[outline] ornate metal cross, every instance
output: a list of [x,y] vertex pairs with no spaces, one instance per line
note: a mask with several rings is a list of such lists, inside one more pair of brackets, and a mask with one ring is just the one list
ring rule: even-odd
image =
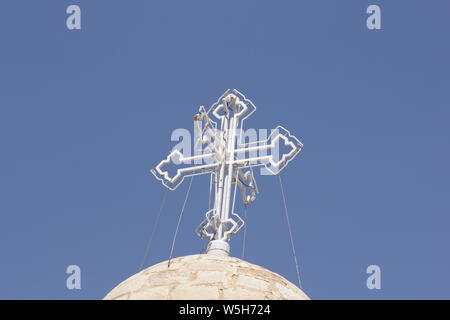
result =
[[[150,172],[170,190],[175,190],[186,177],[202,174],[211,174],[211,189],[214,185],[214,207],[206,212],[204,221],[200,224],[196,231],[200,238],[210,238],[206,253],[229,255],[230,249],[229,243],[231,235],[239,231],[244,224],[243,220],[234,210],[235,197],[237,188],[241,189],[242,198],[245,206],[255,200],[258,190],[254,177],[252,167],[265,166],[266,172],[274,175],[280,172],[300,151],[303,147],[302,143],[281,126],[276,127],[266,140],[245,143],[243,127],[243,121],[256,111],[255,105],[236,89],[228,89],[207,112],[202,105],[194,118],[194,124],[197,134],[195,146],[201,148],[201,152],[192,156],[182,154],[179,150],[175,149]],[[164,168],[172,164],[178,165],[175,174],[171,174]],[[287,147],[288,151],[280,153],[281,146]],[[232,185],[236,185],[232,202]],[[221,123],[219,127],[213,119]]]

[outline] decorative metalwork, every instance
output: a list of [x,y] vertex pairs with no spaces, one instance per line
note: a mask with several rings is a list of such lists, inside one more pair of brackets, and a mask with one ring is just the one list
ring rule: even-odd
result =
[[[241,195],[244,205],[248,205],[255,200],[258,190],[252,168],[263,165],[268,172],[275,175],[285,168],[290,161],[302,150],[303,144],[287,130],[280,126],[276,127],[266,140],[245,143],[244,139],[243,122],[256,111],[255,105],[236,89],[228,89],[207,111],[202,105],[194,116],[194,125],[198,135],[195,142],[195,148],[201,152],[192,156],[184,156],[179,150],[175,149],[150,172],[165,186],[171,190],[175,190],[183,181],[187,177],[202,174],[213,174],[212,182],[214,186],[214,206],[205,214],[205,218],[196,231],[201,238],[210,238],[210,243],[207,252],[211,253],[228,254],[230,237],[242,228],[244,222],[238,214],[233,212],[236,188],[241,189]],[[174,163],[185,166],[177,169],[175,174],[171,175],[164,167]],[[288,151],[279,154],[280,146],[288,147]],[[232,203],[232,187],[234,183],[235,189]]]

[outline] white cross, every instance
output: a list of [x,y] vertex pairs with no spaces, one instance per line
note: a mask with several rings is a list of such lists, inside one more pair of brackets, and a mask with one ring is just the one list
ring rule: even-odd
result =
[[[202,238],[206,237],[210,239],[207,252],[228,255],[230,250],[229,245],[230,236],[238,231],[244,225],[244,221],[232,210],[235,204],[231,202],[232,184],[241,189],[243,201],[245,206],[254,200],[258,191],[254,177],[252,167],[263,166],[272,174],[278,174],[298,154],[303,147],[302,143],[281,126],[276,127],[267,140],[247,143],[243,142],[243,121],[256,111],[256,106],[239,91],[228,89],[208,111],[202,106],[194,117],[194,125],[200,134],[195,145],[206,146],[202,153],[192,156],[184,156],[179,150],[175,149],[151,171],[170,191],[176,189],[186,177],[202,174],[212,174],[214,179],[215,191],[214,207],[205,214],[205,219],[197,229],[197,234]],[[175,174],[171,175],[163,168],[172,163],[187,166],[177,169]],[[279,147],[281,142],[291,149],[279,156]],[[211,118],[220,121],[220,128]],[[248,154],[256,154],[256,156],[245,156]],[[230,218],[230,214],[238,219]],[[245,172],[246,167],[251,169]]]

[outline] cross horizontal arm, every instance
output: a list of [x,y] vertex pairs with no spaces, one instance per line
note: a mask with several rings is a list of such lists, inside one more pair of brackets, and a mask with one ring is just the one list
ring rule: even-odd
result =
[[[300,152],[304,145],[294,136],[290,134],[288,130],[278,125],[271,135],[266,141],[253,143],[256,145],[243,147],[234,150],[234,152],[237,156],[237,158],[229,162],[246,167],[260,166],[265,165],[273,174],[277,174],[279,172]],[[266,154],[249,158],[240,158],[238,154],[253,153],[258,153],[261,151],[266,151],[271,150],[270,156]],[[284,146],[291,147],[290,151],[280,155],[276,145],[280,142],[284,142]]]
[[[199,155],[187,157],[184,157],[182,153],[177,149],[175,149],[168,155],[166,159],[162,160],[155,168],[151,170],[152,174],[159,180],[167,187],[172,190],[174,190],[181,184],[185,177],[202,174],[207,174],[212,172],[219,164],[215,159],[215,155],[211,153],[203,155]],[[182,168],[177,169],[176,174],[171,177],[168,171],[164,171],[163,167],[172,163],[172,160],[177,158],[180,165],[181,164],[189,164],[194,163],[198,160],[210,159],[211,163],[190,166]]]

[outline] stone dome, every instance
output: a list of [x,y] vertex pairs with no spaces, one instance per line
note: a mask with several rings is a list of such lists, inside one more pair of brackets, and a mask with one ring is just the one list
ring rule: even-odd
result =
[[210,254],[197,254],[172,259],[169,268],[167,260],[143,270],[127,279],[121,283],[105,296],[104,300],[117,300],[121,299],[138,300],[188,300],[192,299],[199,300],[305,300],[309,299],[300,289],[280,275],[269,270],[234,257],[223,256]]

